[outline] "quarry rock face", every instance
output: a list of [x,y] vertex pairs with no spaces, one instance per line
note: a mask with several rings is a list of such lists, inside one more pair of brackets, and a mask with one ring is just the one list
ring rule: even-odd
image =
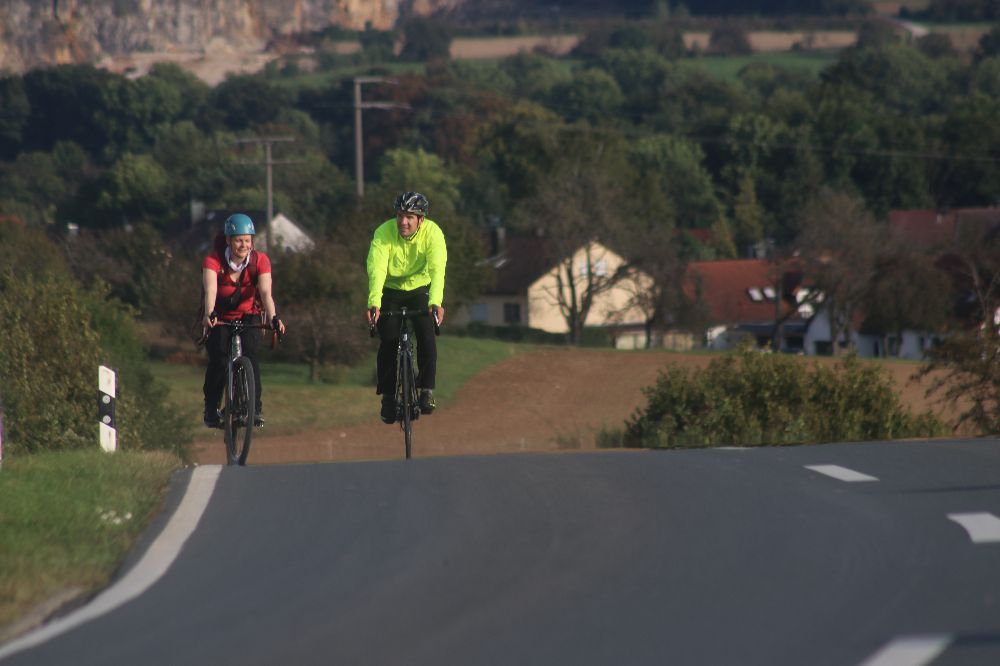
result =
[[424,15],[460,4],[461,0],[6,0],[0,4],[0,72],[18,74],[33,68],[58,64],[81,63],[138,52],[244,52],[262,49],[274,39],[298,33],[307,33],[334,26],[359,30],[370,24],[374,29],[391,29],[402,16]]

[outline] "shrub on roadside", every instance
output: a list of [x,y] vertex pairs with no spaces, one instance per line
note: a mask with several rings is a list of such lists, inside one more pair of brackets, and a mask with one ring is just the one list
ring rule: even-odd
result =
[[6,271],[0,274],[0,321],[4,321],[5,335],[0,350],[0,393],[5,409],[5,451],[13,455],[60,449],[97,448],[97,381],[99,364],[115,368],[117,376],[116,424],[122,449],[169,449],[181,456],[190,437],[178,415],[171,413],[165,402],[166,388],[156,383],[147,368],[140,333],[130,309],[108,296],[106,285],[84,292],[65,271],[56,271],[45,277]]
[[17,276],[9,269],[0,275],[0,319],[4,324],[4,340],[0,348],[0,390],[5,409],[5,453],[32,453],[47,449],[79,448],[89,445],[96,446],[96,410],[98,351],[97,336],[89,325],[89,312],[76,296],[76,286],[64,272],[40,279],[31,275]]
[[[190,420],[167,403],[168,388],[165,384],[155,379],[148,367],[146,350],[136,312],[130,307],[111,297],[107,286],[99,283],[93,289],[83,293],[82,299],[90,315],[90,323],[97,336],[101,364],[113,368],[116,373],[116,423],[120,447],[132,450],[166,450],[185,460],[185,447],[192,439]],[[96,368],[92,380],[96,382]]]
[[944,435],[947,427],[931,413],[915,415],[903,407],[886,372],[876,364],[864,363],[851,354],[833,366],[804,362],[792,357],[758,352],[746,346],[728,355],[714,360],[703,370],[672,368],[661,374],[655,385],[644,390],[649,402],[627,421],[623,444],[630,447],[664,448],[724,445],[758,446],[843,441],[875,440]]

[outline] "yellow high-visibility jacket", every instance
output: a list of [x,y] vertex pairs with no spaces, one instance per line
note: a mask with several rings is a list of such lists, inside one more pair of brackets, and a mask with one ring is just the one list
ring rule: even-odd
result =
[[442,305],[447,257],[447,252],[444,234],[438,225],[426,217],[417,232],[407,239],[400,236],[395,218],[391,218],[380,225],[374,233],[367,259],[367,268],[369,288],[368,307],[381,307],[383,287],[409,291],[429,284],[429,305]]

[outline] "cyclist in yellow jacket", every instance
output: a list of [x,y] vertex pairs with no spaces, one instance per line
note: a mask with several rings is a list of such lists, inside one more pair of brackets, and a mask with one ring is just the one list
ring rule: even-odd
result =
[[[368,324],[377,326],[381,339],[377,359],[377,394],[382,395],[381,419],[390,424],[395,422],[396,356],[400,326],[399,317],[381,317],[381,310],[396,311],[403,307],[413,311],[427,310],[439,325],[444,321],[445,310],[442,305],[447,257],[446,242],[441,228],[426,216],[429,210],[429,202],[425,196],[416,192],[404,192],[395,199],[394,206],[396,217],[384,222],[376,230],[366,259],[369,286],[366,316]],[[432,317],[417,317],[412,320],[417,341],[417,361],[418,371],[416,385],[419,390],[419,406],[422,414],[431,414],[436,406],[433,396],[435,386],[437,356]]]

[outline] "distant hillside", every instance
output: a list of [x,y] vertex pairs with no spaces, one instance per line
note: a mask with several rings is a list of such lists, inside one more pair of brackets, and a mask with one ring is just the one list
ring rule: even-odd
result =
[[0,70],[18,74],[34,67],[56,64],[94,62],[104,57],[145,51],[176,52],[232,51],[241,52],[257,50],[280,36],[316,31],[335,26],[351,29],[362,29],[368,24],[377,29],[390,29],[403,16],[410,14],[424,15],[452,8],[464,0],[175,0],[169,2],[151,2],[143,0],[5,0],[0,3]]
[[359,30],[369,26],[386,31],[408,16],[438,16],[447,20],[506,23],[529,21],[559,22],[565,19],[616,17],[622,18],[661,17],[681,12],[695,16],[727,15],[782,16],[786,14],[822,16],[869,11],[868,0],[702,0],[682,2],[675,0],[420,0],[172,0],[168,3],[145,0],[3,0],[0,4],[0,71],[18,74],[39,66],[100,61],[138,53],[183,54],[237,54],[258,53],[271,43],[291,35],[321,31],[332,27]]

